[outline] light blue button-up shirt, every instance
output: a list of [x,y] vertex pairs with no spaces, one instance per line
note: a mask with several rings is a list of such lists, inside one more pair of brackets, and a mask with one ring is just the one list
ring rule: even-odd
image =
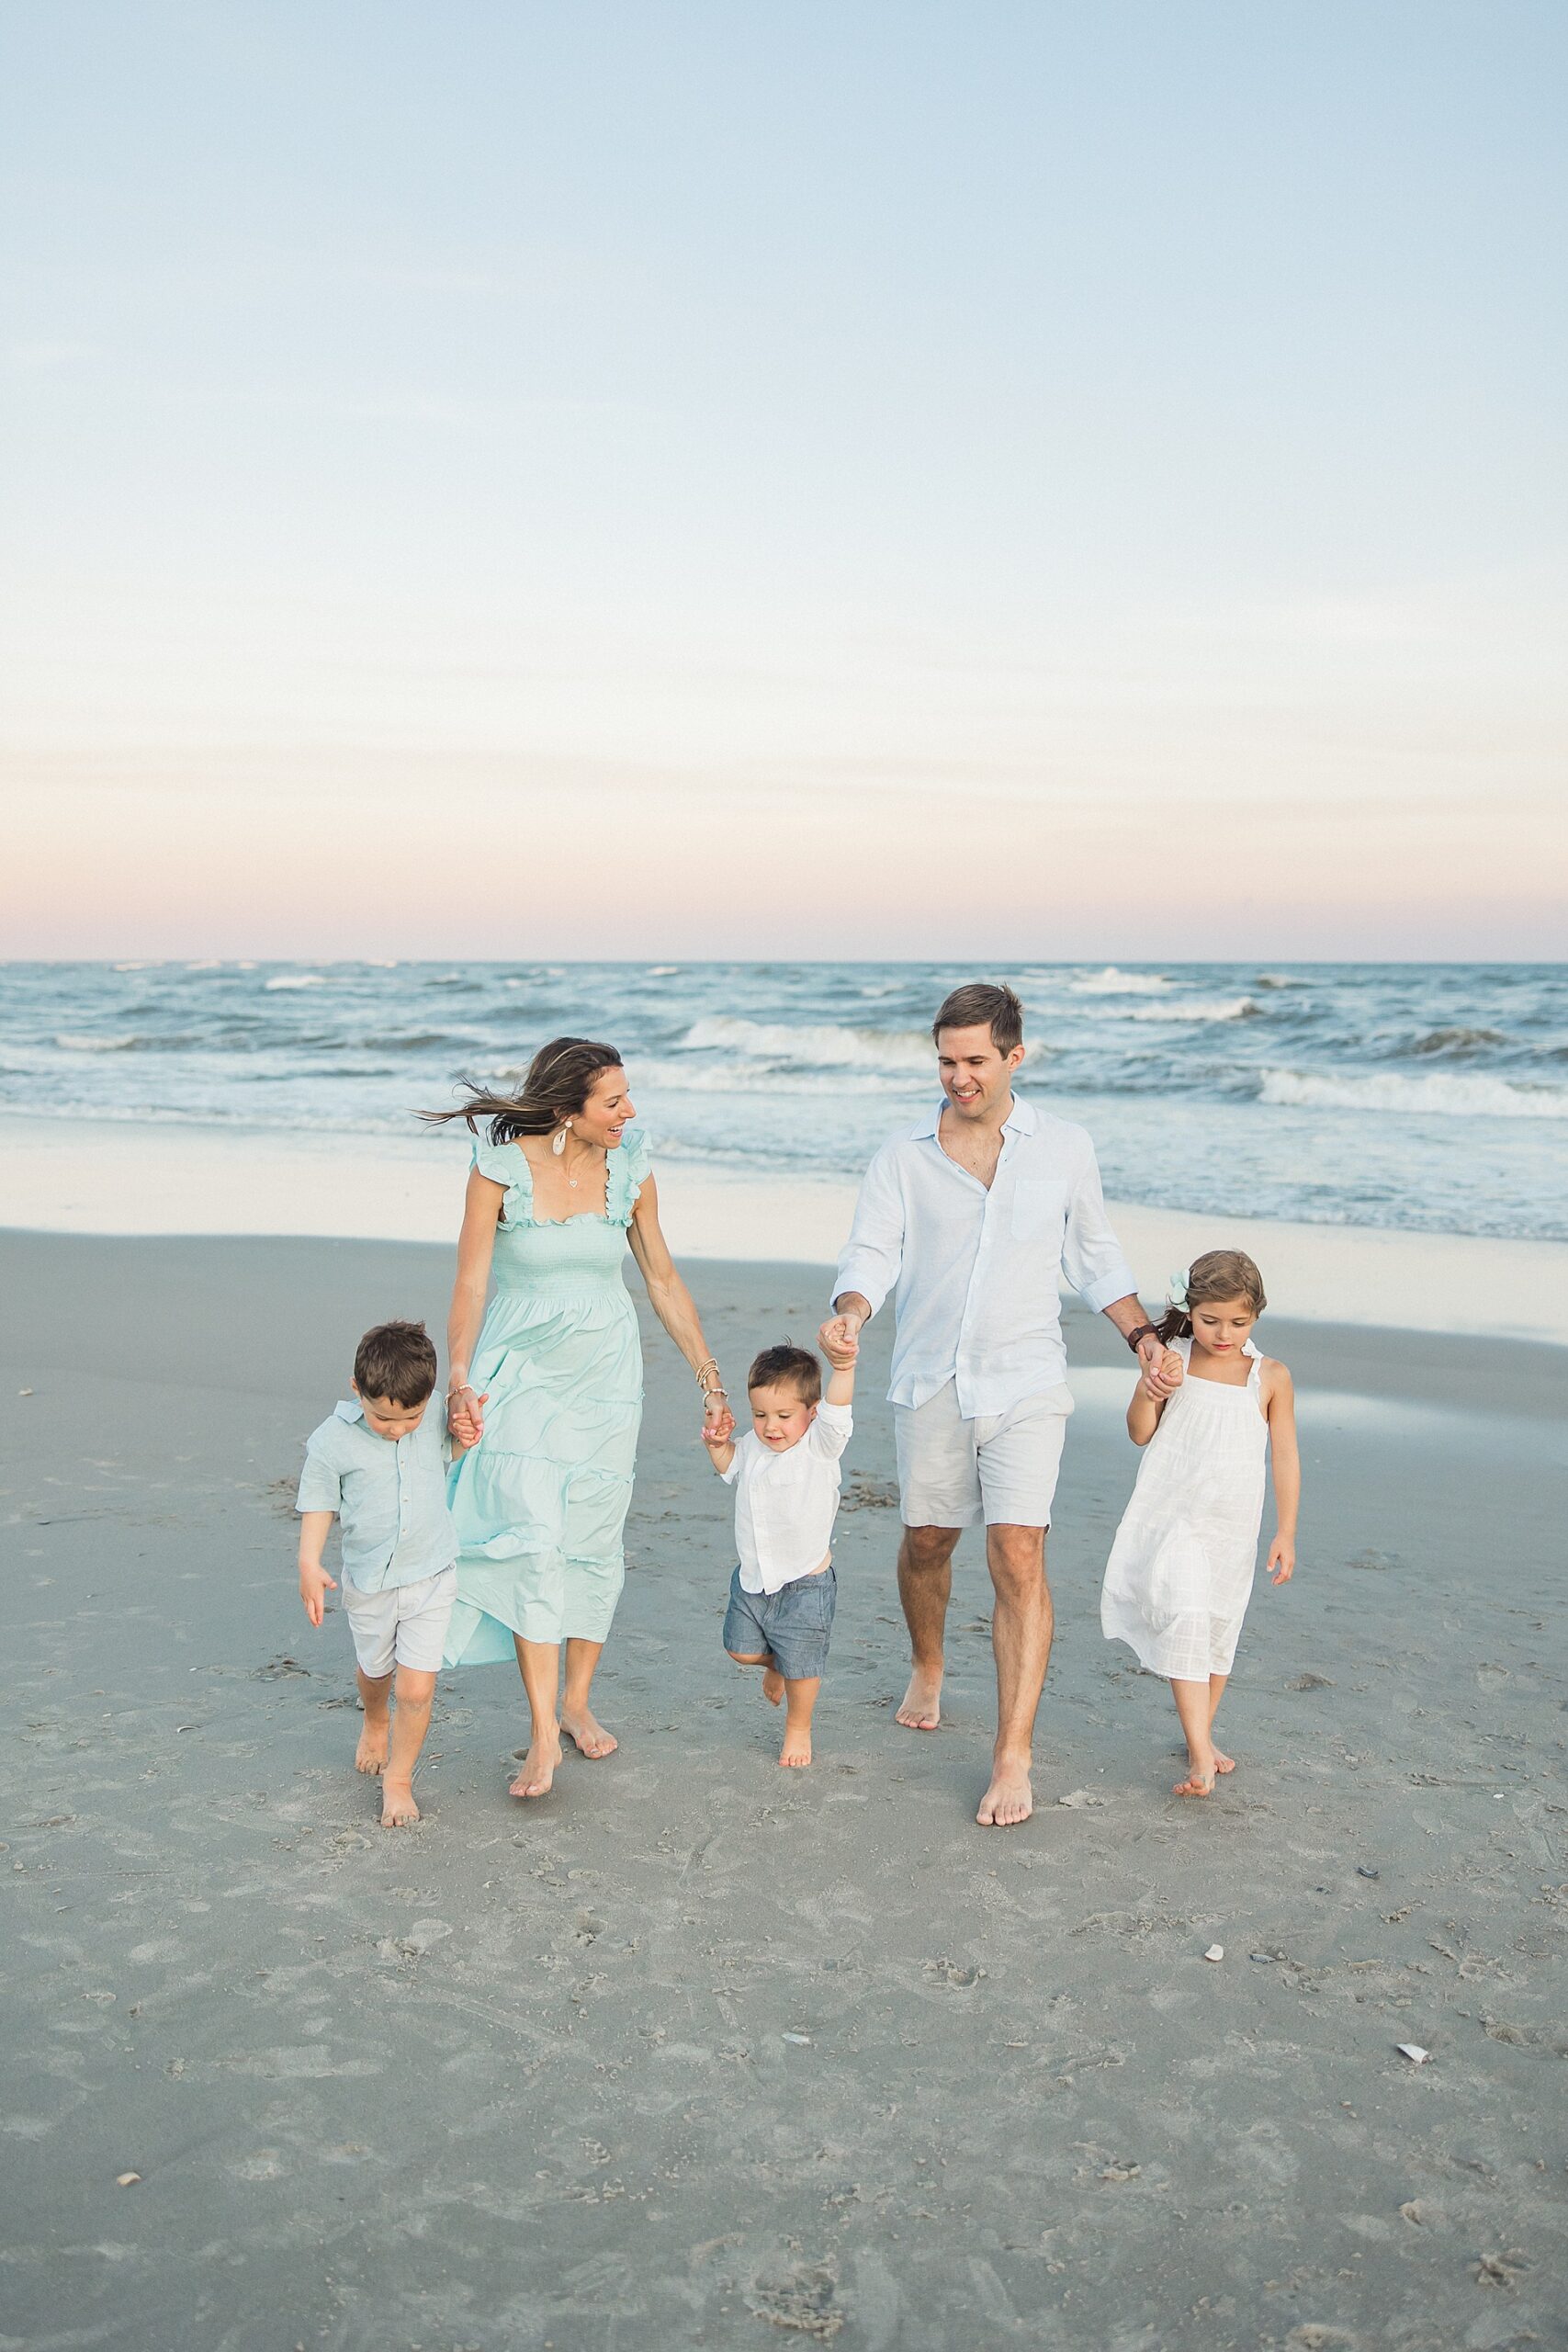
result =
[[1136,1283],[1107,1219],[1093,1146],[1086,1130],[1015,1097],[990,1188],[946,1155],[937,1136],[942,1105],[874,1155],[862,1184],[852,1231],[839,1264],[833,1295],[861,1293],[875,1311],[894,1290],[897,1323],[889,1397],[896,1406],[918,1407],[953,1379],[964,1418],[995,1416],[1064,1382],[1067,1369],[1058,1306],[1061,1276],[1097,1311],[1135,1292]]
[[339,1516],[344,1577],[361,1592],[375,1592],[434,1577],[454,1563],[458,1550],[457,1532],[446,1500],[446,1472],[451,1450],[436,1399],[412,1433],[396,1441],[381,1438],[367,1426],[359,1400],[344,1400],[309,1439],[296,1507],[299,1513],[325,1510]]

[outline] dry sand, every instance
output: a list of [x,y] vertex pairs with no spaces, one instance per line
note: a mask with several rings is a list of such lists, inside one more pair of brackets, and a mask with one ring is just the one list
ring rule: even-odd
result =
[[[502,1793],[525,1719],[509,1669],[443,1678],[415,1832],[378,1830],[373,1784],[355,1778],[350,1644],[339,1616],[312,1634],[294,1593],[291,1493],[303,1436],[341,1391],[354,1336],[389,1312],[445,1318],[447,1250],[322,1241],[125,1240],[4,1238],[7,1675],[6,2175],[0,2346],[608,2352],[833,2339],[849,2352],[1025,2345],[1087,2352],[1446,2351],[1565,2343],[1564,1796],[1562,1351],[1277,1325],[1266,1335],[1303,1388],[1306,1503],[1297,1584],[1258,1592],[1223,1727],[1241,1769],[1209,1805],[1177,1803],[1169,1697],[1100,1638],[1097,1578],[1135,1462],[1118,1424],[1129,1368],[1104,1326],[1071,1319],[1078,1395],[1051,1554],[1060,1631],[1039,1733],[1036,1817],[1012,1834],[976,1828],[991,1713],[986,1581],[972,1541],[959,1556],[949,1727],[923,1737],[891,1722],[902,1680],[882,1328],[873,1331],[840,1526],[839,1630],[809,1776],[776,1769],[776,1719],[720,1654],[728,1505],[694,1442],[690,1377],[655,1337],[627,1592],[598,1692],[624,1749],[605,1765],[569,1759],[551,1801],[524,1809]],[[711,1264],[694,1270],[709,1331],[732,1374],[763,1339],[814,1329],[822,1283],[800,1270]]]

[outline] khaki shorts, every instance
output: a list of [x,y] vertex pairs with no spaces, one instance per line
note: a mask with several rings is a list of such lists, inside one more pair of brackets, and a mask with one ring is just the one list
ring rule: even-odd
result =
[[454,1566],[431,1577],[370,1593],[362,1593],[344,1577],[342,1586],[343,1606],[353,1635],[358,1666],[368,1678],[378,1680],[392,1671],[394,1665],[423,1672],[439,1671],[457,1588],[457,1573]]
[[903,1524],[956,1529],[980,1522],[1046,1528],[1050,1523],[1067,1419],[1075,1408],[1071,1391],[1065,1384],[1022,1400],[1003,1414],[965,1419],[959,1412],[955,1381],[917,1408],[893,1408]]

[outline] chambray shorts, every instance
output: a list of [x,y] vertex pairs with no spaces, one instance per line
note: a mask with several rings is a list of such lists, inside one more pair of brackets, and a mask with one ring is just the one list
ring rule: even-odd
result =
[[979,1521],[1043,1528],[1049,1527],[1068,1418],[1075,1407],[1070,1389],[1064,1384],[1022,1400],[1004,1414],[966,1419],[960,1415],[955,1382],[951,1382],[919,1408],[893,1408],[902,1521],[911,1527],[964,1528]]
[[751,1593],[742,1589],[739,1565],[733,1572],[723,1636],[725,1649],[731,1654],[752,1657],[769,1653],[786,1681],[820,1678],[826,1666],[836,1602],[836,1576],[831,1566],[796,1579],[773,1593]]

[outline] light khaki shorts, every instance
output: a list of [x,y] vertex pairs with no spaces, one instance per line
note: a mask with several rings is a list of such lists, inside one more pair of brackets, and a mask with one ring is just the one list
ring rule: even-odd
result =
[[342,1582],[342,1600],[354,1640],[358,1667],[373,1680],[391,1673],[394,1664],[420,1672],[436,1672],[441,1668],[447,1628],[457,1593],[457,1567],[448,1567],[434,1577],[372,1593],[361,1593],[345,1577]]
[[1024,1399],[1001,1415],[965,1419],[959,1413],[955,1382],[951,1382],[919,1408],[893,1408],[903,1524],[955,1529],[977,1523],[1048,1528],[1073,1396],[1066,1384]]

